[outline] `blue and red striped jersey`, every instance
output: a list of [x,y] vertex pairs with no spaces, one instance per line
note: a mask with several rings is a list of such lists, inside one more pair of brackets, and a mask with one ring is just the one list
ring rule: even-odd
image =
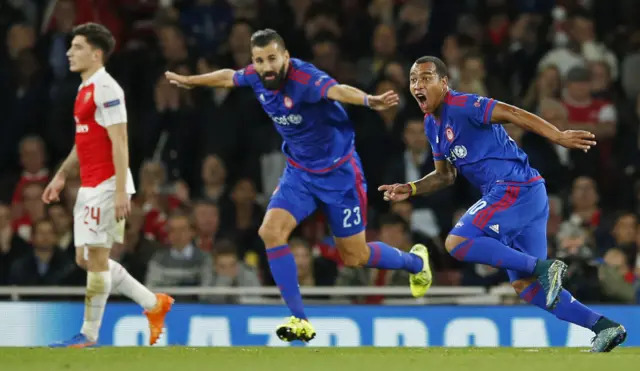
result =
[[534,184],[544,181],[536,169],[530,166],[527,156],[509,136],[502,125],[491,125],[491,115],[497,101],[477,95],[460,93],[450,89],[445,97],[440,117],[436,119],[433,115],[427,114],[424,121],[426,134],[431,146],[435,160],[447,160],[468,180],[484,194],[488,192],[494,184],[503,183]]
[[353,126],[345,110],[340,103],[327,99],[327,93],[329,88],[338,83],[326,73],[317,68],[312,64],[291,57],[287,78],[280,90],[269,90],[264,87],[252,64],[234,74],[234,85],[241,87],[251,87],[256,97],[284,140],[282,149],[292,166],[314,172],[327,172],[345,162],[352,155],[355,135]]

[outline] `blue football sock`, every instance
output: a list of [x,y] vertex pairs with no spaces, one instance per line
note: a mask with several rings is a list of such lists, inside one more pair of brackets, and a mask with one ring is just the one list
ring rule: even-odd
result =
[[422,271],[424,263],[421,257],[414,254],[404,252],[382,242],[376,241],[367,244],[370,251],[370,255],[366,266],[383,269],[398,270],[402,269],[414,274]]
[[493,267],[507,269],[519,272],[532,274],[535,269],[537,258],[518,251],[506,245],[495,239],[488,237],[477,237],[467,240],[455,247],[450,253],[455,259],[467,262],[485,264]]
[[534,282],[523,291],[520,295],[522,299],[555,315],[558,319],[578,325],[585,328],[592,329],[596,323],[602,316],[602,315],[593,311],[575,299],[568,291],[563,289],[559,296],[559,301],[554,309],[550,310],[546,309],[546,297],[544,291],[538,282]]
[[297,267],[293,256],[287,244],[266,250],[269,263],[271,272],[275,282],[278,287],[285,302],[290,310],[292,315],[301,319],[307,319],[305,314],[297,276]]

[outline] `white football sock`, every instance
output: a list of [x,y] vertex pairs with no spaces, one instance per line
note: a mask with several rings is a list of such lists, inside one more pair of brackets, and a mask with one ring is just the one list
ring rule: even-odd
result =
[[122,294],[128,297],[147,310],[153,310],[157,303],[156,295],[148,289],[133,277],[129,273],[122,265],[115,261],[110,259],[109,262],[109,266],[111,277],[113,283],[112,292]]
[[87,277],[87,287],[85,299],[85,303],[84,322],[81,331],[89,340],[97,341],[106,304],[111,288],[111,273],[107,271],[105,272],[88,272]]

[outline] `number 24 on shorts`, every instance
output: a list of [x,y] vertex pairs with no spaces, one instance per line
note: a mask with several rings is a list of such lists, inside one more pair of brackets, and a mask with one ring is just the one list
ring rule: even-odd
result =
[[343,223],[343,227],[345,228],[349,228],[353,226],[354,225],[358,225],[362,222],[361,215],[360,207],[355,207],[351,210],[352,209],[344,209],[343,212],[344,216]]
[[100,225],[100,221],[101,209],[98,207],[93,207],[85,206],[84,209],[84,224],[89,224],[89,220],[94,220],[96,225]]

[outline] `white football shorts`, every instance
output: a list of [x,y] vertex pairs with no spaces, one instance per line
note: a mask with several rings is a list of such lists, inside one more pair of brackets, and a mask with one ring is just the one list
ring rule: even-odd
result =
[[91,246],[111,248],[114,243],[123,243],[125,230],[125,220],[116,221],[115,212],[115,191],[102,189],[99,187],[93,188],[81,187],[78,192],[77,199],[74,208],[74,238],[76,247]]

